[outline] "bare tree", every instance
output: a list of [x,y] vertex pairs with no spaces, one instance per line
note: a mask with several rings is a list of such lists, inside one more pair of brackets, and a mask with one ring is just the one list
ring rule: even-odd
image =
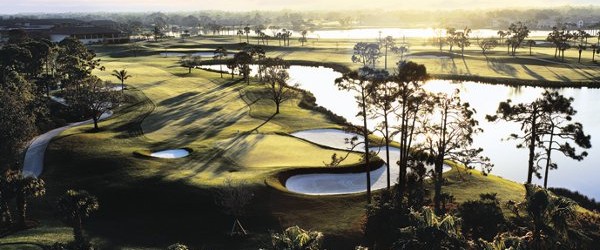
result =
[[[266,68],[264,76],[264,80],[268,86],[270,93],[270,99],[274,102],[276,106],[276,110],[275,114],[279,114],[280,108],[281,103],[285,102],[295,97],[295,93],[292,89],[287,83],[289,79],[289,75],[286,69],[281,67],[275,66],[270,66]],[[296,84],[294,87],[298,87]]]
[[231,235],[246,235],[247,233],[239,221],[240,217],[244,215],[246,210],[246,206],[250,203],[254,195],[248,188],[246,183],[242,181],[236,182],[229,178],[224,181],[224,186],[217,191],[215,203],[222,207],[226,213],[234,217],[232,228],[230,232]]

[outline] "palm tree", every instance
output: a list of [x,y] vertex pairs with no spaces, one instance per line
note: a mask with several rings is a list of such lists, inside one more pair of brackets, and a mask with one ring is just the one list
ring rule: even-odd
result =
[[242,36],[244,33],[244,31],[240,29],[238,29],[237,34],[239,38],[239,42],[241,43],[242,42],[241,38],[242,40]]
[[244,27],[244,34],[246,34],[247,42],[248,44],[249,42],[249,35],[251,30],[249,26],[245,26],[247,27]]
[[[217,48],[214,53],[214,59],[222,59],[226,57],[227,57],[228,53],[227,50],[223,47],[221,46]],[[220,63],[220,72],[221,78],[223,78],[223,74],[222,65],[224,64]]]
[[527,44],[529,47],[529,53],[530,57],[532,55],[532,51],[531,50],[532,46],[536,45],[536,42],[533,40],[529,40],[528,39]]
[[27,200],[28,198],[44,196],[45,192],[45,184],[43,180],[30,176],[26,177],[19,173],[18,175],[18,179],[16,183],[16,198],[18,214],[18,226],[25,227],[26,216]]
[[78,191],[74,190],[68,190],[64,195],[60,197],[57,206],[58,212],[64,222],[73,227],[73,232],[76,244],[86,244],[83,233],[83,219],[89,217],[92,212],[98,210],[99,206],[97,198],[91,195],[86,191],[82,190]]
[[124,81],[129,78],[133,76],[129,74],[128,73],[125,69],[122,69],[118,71],[117,70],[113,70],[113,72],[111,75],[116,77],[120,82],[121,80],[122,93],[124,90]]

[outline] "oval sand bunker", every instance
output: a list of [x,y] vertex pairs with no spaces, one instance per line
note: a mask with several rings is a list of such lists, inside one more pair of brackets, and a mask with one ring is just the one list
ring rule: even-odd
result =
[[166,150],[155,152],[150,154],[150,156],[158,158],[168,158],[166,159],[182,158],[188,156],[190,152],[188,150],[184,149],[172,149],[170,150]]
[[[290,191],[310,195],[324,195],[347,194],[366,192],[366,175],[363,171],[362,173],[334,173],[300,174],[291,176],[285,181],[284,186]],[[345,139],[355,136],[362,140],[362,136],[337,129],[312,129],[293,133],[290,135],[318,144],[340,149],[348,149],[348,144],[345,143]],[[371,176],[371,189],[374,190],[382,189],[387,187],[387,168],[385,164],[370,172]],[[390,179],[393,185],[398,182],[399,170],[398,166],[394,164],[395,166],[390,168]],[[389,147],[390,162],[397,162],[399,158],[400,149],[395,147]],[[386,154],[385,147],[369,147],[370,151],[374,151],[382,159],[386,159]],[[443,173],[452,170],[450,166],[444,164]],[[354,149],[356,151],[365,150],[359,147]],[[427,170],[431,170],[432,166],[426,166]]]

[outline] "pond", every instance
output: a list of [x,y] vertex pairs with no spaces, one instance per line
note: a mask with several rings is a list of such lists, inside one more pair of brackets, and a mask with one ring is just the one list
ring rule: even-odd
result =
[[[441,36],[445,36],[445,29],[421,28],[354,28],[352,29],[333,29],[309,31],[306,36],[310,39],[376,39],[380,37],[391,36],[398,40],[404,37],[409,38],[430,38],[438,36],[437,33],[441,32]],[[472,38],[479,37],[485,38],[490,37],[498,37],[498,30],[494,29],[473,29],[470,35]],[[531,37],[547,37],[551,30],[532,30],[529,35]],[[274,37],[280,30],[265,29],[262,32],[270,36]],[[298,38],[302,36],[300,31],[292,31],[292,37]],[[257,36],[253,29],[249,36]],[[205,35],[211,35],[211,32],[204,32]],[[237,32],[230,32],[229,35],[235,35]],[[245,34],[241,40],[246,41]],[[255,40],[256,38],[251,37],[250,40]]]
[[[528,154],[526,149],[516,149],[516,142],[504,140],[512,133],[520,133],[520,128],[517,124],[502,122],[492,123],[488,122],[483,118],[488,114],[494,114],[500,102],[510,98],[514,103],[525,102],[530,102],[540,96],[544,89],[537,87],[517,87],[469,82],[456,82],[440,80],[426,82],[425,88],[430,91],[447,92],[459,87],[462,100],[470,103],[477,111],[476,117],[485,132],[475,136],[474,141],[475,146],[484,148],[483,154],[489,157],[495,165],[492,171],[493,174],[521,183],[526,181]],[[573,106],[578,112],[573,119],[583,124],[584,131],[592,136],[592,148],[588,150],[589,156],[580,162],[565,157],[555,152],[552,160],[558,164],[558,170],[550,170],[548,183],[549,187],[564,187],[584,194],[597,200],[600,200],[600,190],[597,186],[600,175],[600,140],[600,117],[598,113],[600,109],[600,89],[576,88],[560,88],[559,92],[564,95],[575,99]],[[317,104],[324,107],[345,118],[353,124],[362,124],[361,119],[354,116],[359,112],[353,96],[349,92],[338,90],[334,83],[335,78],[340,77],[341,73],[337,72],[330,68],[301,66],[293,65],[288,71],[290,75],[290,84],[298,83],[300,87],[313,93],[317,100]],[[536,184],[543,184],[543,180],[534,178]],[[206,66],[218,70],[218,65]],[[369,127],[373,127],[375,122],[371,121]]]
[[[207,51],[209,52],[192,52],[188,53],[178,52],[162,52],[161,51],[160,56],[167,57],[178,57],[191,56],[200,57],[205,59],[210,58],[212,59],[214,56],[215,55],[214,52],[213,52]],[[231,53],[226,56],[227,57],[233,57],[233,54]]]

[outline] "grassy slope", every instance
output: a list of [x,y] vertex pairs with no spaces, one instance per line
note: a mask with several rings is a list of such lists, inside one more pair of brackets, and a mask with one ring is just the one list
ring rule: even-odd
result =
[[[321,166],[322,159],[310,158],[317,154],[324,157],[333,153],[313,145],[273,133],[278,132],[290,132],[304,129],[339,126],[331,123],[321,114],[297,108],[297,100],[283,105],[281,114],[268,121],[274,109],[272,102],[257,99],[261,92],[254,83],[250,86],[227,79],[221,79],[218,74],[197,70],[187,75],[187,69],[178,67],[177,58],[152,55],[144,57],[102,58],[107,70],[96,74],[110,80],[110,70],[125,68],[134,76],[126,83],[136,88],[126,92],[132,96],[129,104],[120,108],[112,119],[101,123],[102,132],[88,134],[89,126],[70,129],[54,140],[47,151],[46,168],[43,176],[48,182],[48,194],[41,200],[33,202],[31,214],[33,218],[42,218],[40,228],[19,233],[2,239],[1,243],[18,242],[36,242],[44,244],[71,239],[70,231],[52,217],[52,206],[57,197],[68,188],[84,188],[99,196],[102,208],[89,223],[89,232],[102,247],[127,246],[160,248],[178,240],[196,247],[237,248],[250,247],[265,242],[267,229],[277,229],[297,224],[303,227],[324,231],[330,239],[340,239],[334,247],[350,247],[360,240],[360,221],[364,213],[364,198],[362,194],[325,197],[314,197],[283,193],[267,187],[263,184],[264,177],[286,166]],[[247,242],[232,241],[223,237],[232,220],[214,205],[213,188],[221,184],[226,177],[245,180],[255,193],[255,197],[243,222],[250,231],[257,233]],[[496,177],[484,177],[478,174],[460,176],[454,169],[446,175],[449,181],[444,190],[452,194],[458,202],[477,197],[478,193],[498,192],[502,200],[520,200],[524,192],[521,185]],[[303,59],[346,62],[352,42],[340,43],[341,50],[335,48],[332,42],[324,43],[323,48],[287,48],[272,53]],[[191,147],[194,151],[187,159],[155,160],[134,157],[133,152],[145,150],[155,150],[173,147]],[[266,157],[265,153],[277,149],[279,145],[287,145],[289,152],[278,152],[278,157]],[[189,45],[187,49],[195,49],[196,40],[185,44],[169,41],[174,46]],[[99,48],[108,52],[127,48],[111,47]],[[246,147],[249,140],[254,148]],[[266,169],[260,169],[263,165],[272,166]],[[209,40],[204,46],[213,46]],[[239,154],[231,154],[236,148]]]

